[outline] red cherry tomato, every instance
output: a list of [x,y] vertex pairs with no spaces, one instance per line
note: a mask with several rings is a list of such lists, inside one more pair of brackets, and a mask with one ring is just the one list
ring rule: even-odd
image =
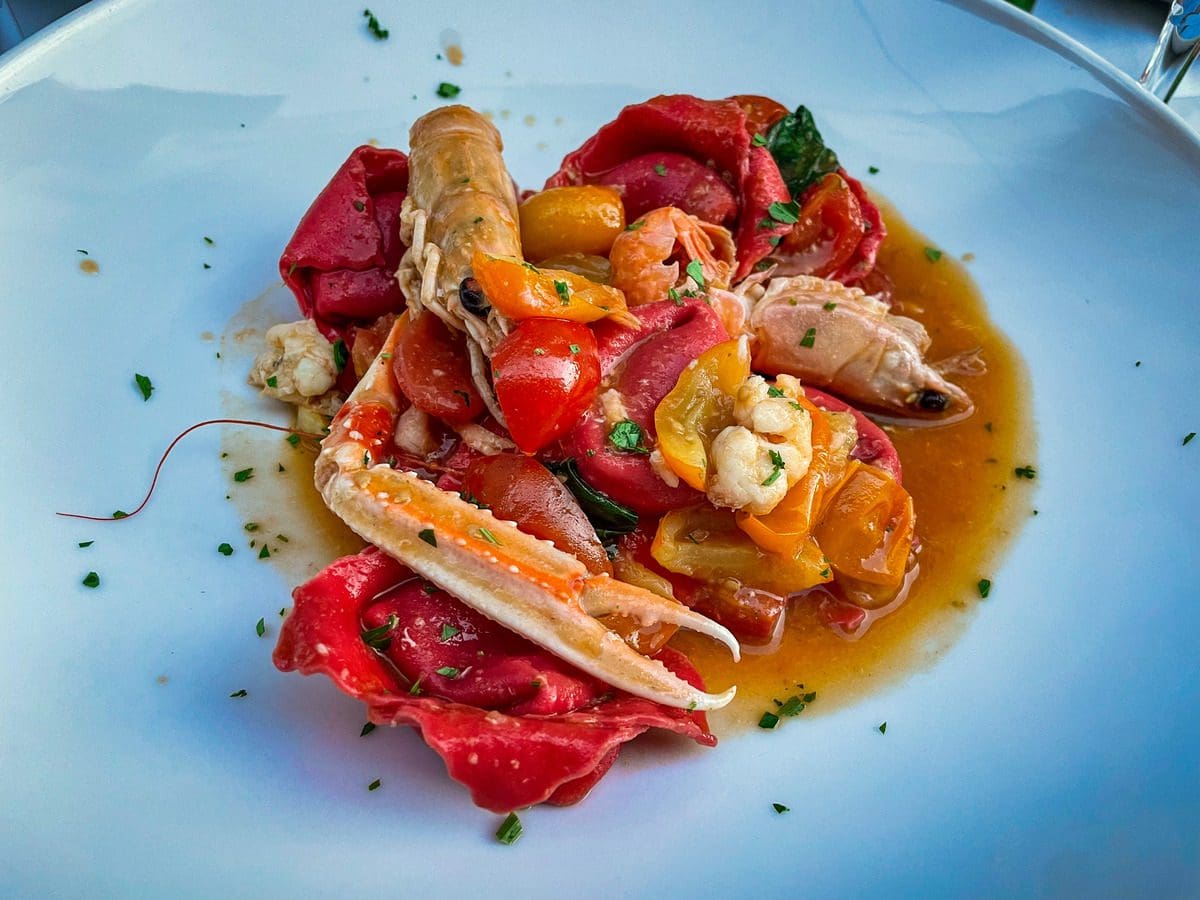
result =
[[774,100],[760,95],[734,95],[728,99],[735,101],[744,112],[747,118],[746,128],[752,134],[759,134],[765,136],[773,124],[788,115],[789,111],[786,107]]
[[478,418],[484,411],[484,405],[473,383],[468,355],[463,335],[453,332],[432,312],[426,311],[407,322],[397,344],[392,362],[392,369],[401,391],[417,408],[448,423],[464,424]]
[[559,549],[576,557],[593,573],[612,573],[612,565],[590,522],[569,490],[543,464],[528,456],[507,453],[475,459],[467,468],[462,490],[471,500],[484,504],[499,518],[517,522],[522,531],[550,541]]
[[587,325],[565,320],[533,318],[522,321],[497,347],[492,360],[495,393],[513,440],[522,451],[533,454],[568,433],[595,399],[600,378],[600,368],[596,341]]
[[781,248],[782,255],[794,257],[802,267],[801,271],[821,277],[830,277],[851,260],[868,230],[860,202],[844,179],[836,173],[830,173],[807,190],[802,198],[799,220],[792,231],[785,236]]

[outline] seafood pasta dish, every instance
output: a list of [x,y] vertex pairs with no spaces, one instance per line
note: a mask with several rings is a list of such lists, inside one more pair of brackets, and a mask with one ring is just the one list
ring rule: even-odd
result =
[[[274,655],[280,670],[323,674],[367,706],[370,723],[413,726],[481,807],[504,813],[541,802],[565,805],[581,801],[612,766],[623,744],[650,728],[715,746],[706,715],[735,699],[743,657],[803,678],[804,666],[785,636],[802,618],[844,647],[881,633],[923,578],[925,508],[906,487],[906,476],[929,479],[930,459],[963,451],[946,436],[968,426],[984,438],[973,384],[993,361],[979,346],[931,346],[932,308],[907,298],[887,261],[890,216],[826,146],[810,112],[753,95],[712,100],[673,94],[627,107],[565,159],[540,190],[519,190],[505,166],[500,135],[488,117],[461,105],[436,108],[411,125],[409,152],[363,145],[353,151],[303,216],[279,263],[304,317],[271,327],[249,378],[267,395],[296,407],[296,442],[319,441],[313,481],[327,507],[368,544],[297,588]],[[798,683],[759,723],[770,728],[813,701],[815,692]],[[926,246],[920,266],[954,265]],[[908,458],[905,439],[925,448]]]

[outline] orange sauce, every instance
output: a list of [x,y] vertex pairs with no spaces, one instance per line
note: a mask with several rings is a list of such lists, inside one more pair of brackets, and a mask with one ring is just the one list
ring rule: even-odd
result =
[[913,497],[921,545],[918,575],[904,604],[874,622],[855,641],[839,636],[818,620],[814,606],[796,602],[788,614],[778,651],[769,655],[746,654],[734,665],[724,650],[703,639],[681,634],[675,643],[692,657],[712,690],[738,684],[738,698],[712,720],[718,730],[756,726],[762,712],[776,709],[774,701],[815,690],[817,698],[802,714],[808,716],[836,708],[932,665],[969,624],[973,610],[980,602],[979,581],[990,576],[1009,540],[1033,513],[1028,482],[1015,477],[1012,470],[1031,461],[1034,447],[1030,394],[1024,367],[1014,348],[988,319],[985,303],[964,266],[945,253],[932,262],[924,252],[935,245],[907,224],[891,206],[880,203],[889,232],[878,263],[894,283],[893,311],[923,322],[933,341],[927,359],[939,360],[979,347],[988,371],[980,376],[949,376],[967,390],[975,404],[975,414],[961,423],[940,427],[885,427],[902,457],[904,485]]
[[[711,690],[737,683],[739,696],[731,706],[710,717],[718,733],[754,726],[763,711],[776,709],[773,701],[815,690],[818,698],[804,711],[804,717],[837,708],[934,664],[968,625],[979,602],[979,580],[990,576],[1010,539],[1033,512],[1029,482],[1014,477],[1013,468],[1033,461],[1034,442],[1027,377],[1015,349],[989,320],[984,302],[963,265],[946,254],[931,262],[924,249],[933,245],[881,202],[889,232],[878,263],[894,282],[894,311],[922,321],[933,340],[929,358],[937,361],[979,347],[988,371],[972,377],[951,376],[971,394],[976,410],[968,420],[942,427],[886,427],[902,458],[905,486],[913,496],[921,544],[919,575],[903,605],[877,620],[856,640],[845,639],[822,625],[811,606],[792,604],[777,652],[767,655],[745,654],[740,664],[731,663],[725,650],[704,639],[683,635],[675,639],[702,671]],[[257,530],[243,535],[244,552],[258,553],[266,540],[270,564],[278,568],[290,587],[303,582],[335,557],[357,551],[363,543],[325,508],[312,483],[313,450],[303,444],[294,448],[278,433],[230,429],[223,441],[224,463],[232,485],[230,497],[246,522],[258,524]],[[246,306],[231,320],[221,343],[224,362],[246,372],[267,328],[279,319],[266,308],[284,289],[278,285]],[[226,395],[226,414],[247,415],[246,400]],[[239,485],[232,482],[233,472],[254,466],[255,477]]]
[[79,262],[79,269],[86,274],[93,275],[99,273],[100,267],[98,263],[91,259],[84,259]]

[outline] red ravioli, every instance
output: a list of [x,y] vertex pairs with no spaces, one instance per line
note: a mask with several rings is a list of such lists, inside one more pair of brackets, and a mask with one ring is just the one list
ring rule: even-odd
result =
[[[576,184],[610,184],[629,191],[635,207],[663,198],[695,215],[720,224],[728,224],[728,206],[721,191],[712,191],[709,200],[700,203],[693,188],[709,179],[700,177],[699,168],[707,168],[723,182],[738,207],[733,227],[739,265],[734,279],[741,279],[773,249],[771,238],[785,234],[790,227],[772,223],[767,211],[773,202],[788,203],[791,197],[768,150],[753,146],[745,112],[735,100],[704,100],[688,95],[664,95],[624,108],[617,117],[562,161],[559,171],[546,182],[546,188]],[[669,162],[654,154],[682,154],[695,164],[673,173]],[[655,182],[650,169],[663,185],[661,191],[654,191]],[[639,214],[626,210],[630,220]]]
[[[273,659],[279,670],[326,674],[346,693],[367,703],[373,723],[413,725],[445,762],[451,776],[468,787],[477,805],[501,813],[542,802],[564,805],[580,801],[612,764],[622,744],[653,726],[684,735],[705,746],[716,745],[703,714],[669,708],[613,690],[511,632],[506,631],[439,590],[429,588],[407,568],[375,548],[336,561],[294,592],[295,607],[283,625]],[[384,657],[362,641],[363,628],[388,622],[390,614],[397,616]],[[656,657],[689,683],[702,686],[698,675],[683,655],[665,649]]]
[[292,290],[304,315],[313,319],[328,338],[337,336],[350,325],[367,323],[388,312],[398,312],[404,308],[404,298],[393,276],[405,248],[399,237],[399,210],[408,188],[408,158],[403,152],[363,145],[352,152],[301,219],[280,260],[280,272],[286,285]]

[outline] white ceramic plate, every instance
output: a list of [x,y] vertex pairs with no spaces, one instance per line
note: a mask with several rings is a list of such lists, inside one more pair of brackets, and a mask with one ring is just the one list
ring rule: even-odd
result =
[[[368,37],[360,5],[128,0],[85,9],[6,57],[0,65],[0,301],[3,311],[3,627],[0,631],[0,895],[511,895],[515,896],[1188,893],[1200,891],[1200,735],[1195,655],[1200,443],[1180,444],[1200,423],[1195,377],[1200,325],[1194,246],[1200,210],[1200,144],[1180,123],[1085,51],[996,1],[610,6],[585,14],[574,5],[372,3],[391,39]],[[442,79],[463,85],[462,102],[513,113],[502,125],[515,177],[532,185],[622,105],[660,92],[765,93],[809,105],[852,171],[879,165],[878,187],[946,249],[975,251],[974,275],[1032,371],[1039,436],[1038,516],[994,575],[993,597],[938,665],[855,706],[773,733],[735,736],[714,753],[680,752],[661,764],[637,751],[581,807],[529,811],[517,846],[495,843],[496,817],[475,809],[415,736],[402,729],[358,739],[363,709],[321,680],[277,674],[253,623],[286,604],[290,583],[243,551],[226,560],[213,550],[241,529],[212,432],[180,448],[149,514],[115,526],[57,520],[55,510],[129,507],[168,437],[245,393],[240,366],[215,359],[214,342],[238,307],[277,281],[276,260],[298,217],[351,147],[371,137],[398,147]],[[467,53],[461,69],[436,59],[450,28]],[[134,371],[151,373],[158,392],[145,404],[130,383]],[[103,267],[97,277],[80,274],[81,248]],[[102,574],[98,590],[79,584],[89,569]]]

